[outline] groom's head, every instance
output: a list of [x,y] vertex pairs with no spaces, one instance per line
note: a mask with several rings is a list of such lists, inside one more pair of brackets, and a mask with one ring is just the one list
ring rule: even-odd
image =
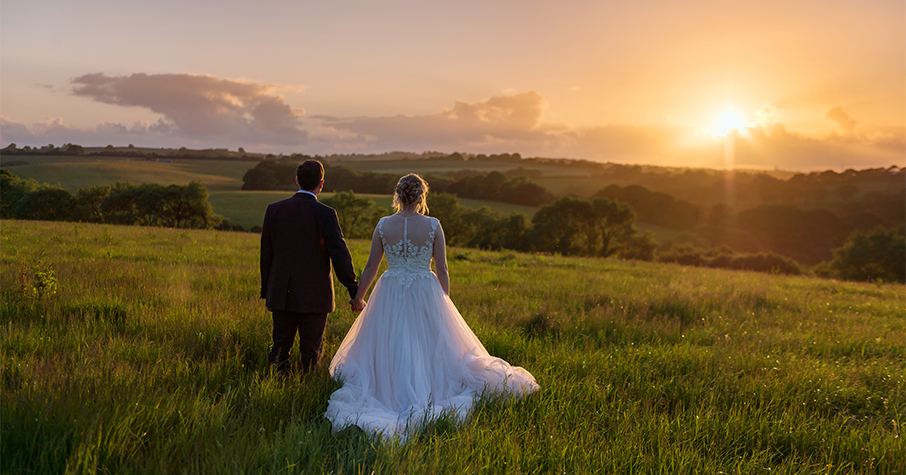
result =
[[322,164],[316,160],[306,160],[297,167],[296,180],[301,190],[312,191],[318,189],[323,181],[324,175],[324,169]]

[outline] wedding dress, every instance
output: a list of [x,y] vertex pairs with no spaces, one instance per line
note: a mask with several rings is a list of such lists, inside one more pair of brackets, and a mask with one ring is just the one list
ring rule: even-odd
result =
[[366,307],[353,324],[330,364],[330,373],[344,385],[329,398],[326,416],[337,431],[354,424],[370,433],[391,437],[399,435],[405,438],[409,431],[445,412],[462,419],[470,412],[474,398],[485,390],[521,395],[536,391],[539,387],[529,372],[490,355],[469,327],[430,268],[438,219],[418,215],[406,218],[395,215],[380,219],[377,229],[388,264],[388,270],[378,279]]

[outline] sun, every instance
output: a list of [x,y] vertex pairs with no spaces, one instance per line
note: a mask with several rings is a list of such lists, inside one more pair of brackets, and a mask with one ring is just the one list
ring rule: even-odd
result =
[[739,130],[744,127],[744,124],[739,113],[732,109],[726,109],[721,114],[719,120],[719,126],[723,133],[726,133],[734,129]]
[[717,120],[717,124],[715,128],[711,130],[714,135],[719,136],[726,136],[730,131],[735,130],[738,132],[742,132],[746,126],[739,113],[734,109],[728,107],[721,112]]

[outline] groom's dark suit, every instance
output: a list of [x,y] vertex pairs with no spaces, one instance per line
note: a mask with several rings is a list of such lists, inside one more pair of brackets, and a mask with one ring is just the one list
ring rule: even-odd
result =
[[269,361],[283,371],[287,369],[290,350],[294,342],[297,329],[300,336],[300,350],[304,369],[318,363],[327,314],[334,310],[334,287],[331,272],[331,262],[339,280],[354,298],[358,288],[351,258],[334,209],[321,203],[311,194],[299,192],[292,197],[270,204],[266,211],[261,238],[260,268],[262,281],[261,298],[266,298],[266,305],[273,313],[274,324],[273,333],[274,345],[269,355]]

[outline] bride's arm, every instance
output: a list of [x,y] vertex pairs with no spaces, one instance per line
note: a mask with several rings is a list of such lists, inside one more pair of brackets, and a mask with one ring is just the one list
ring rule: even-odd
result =
[[383,257],[383,247],[377,227],[373,234],[370,255],[360,278],[358,290],[355,299],[356,303],[364,304],[364,297],[374,281],[376,275]]
[[433,256],[435,263],[435,271],[442,288],[448,296],[450,292],[450,286],[449,275],[445,250],[445,238],[442,227],[438,224],[433,251]]

